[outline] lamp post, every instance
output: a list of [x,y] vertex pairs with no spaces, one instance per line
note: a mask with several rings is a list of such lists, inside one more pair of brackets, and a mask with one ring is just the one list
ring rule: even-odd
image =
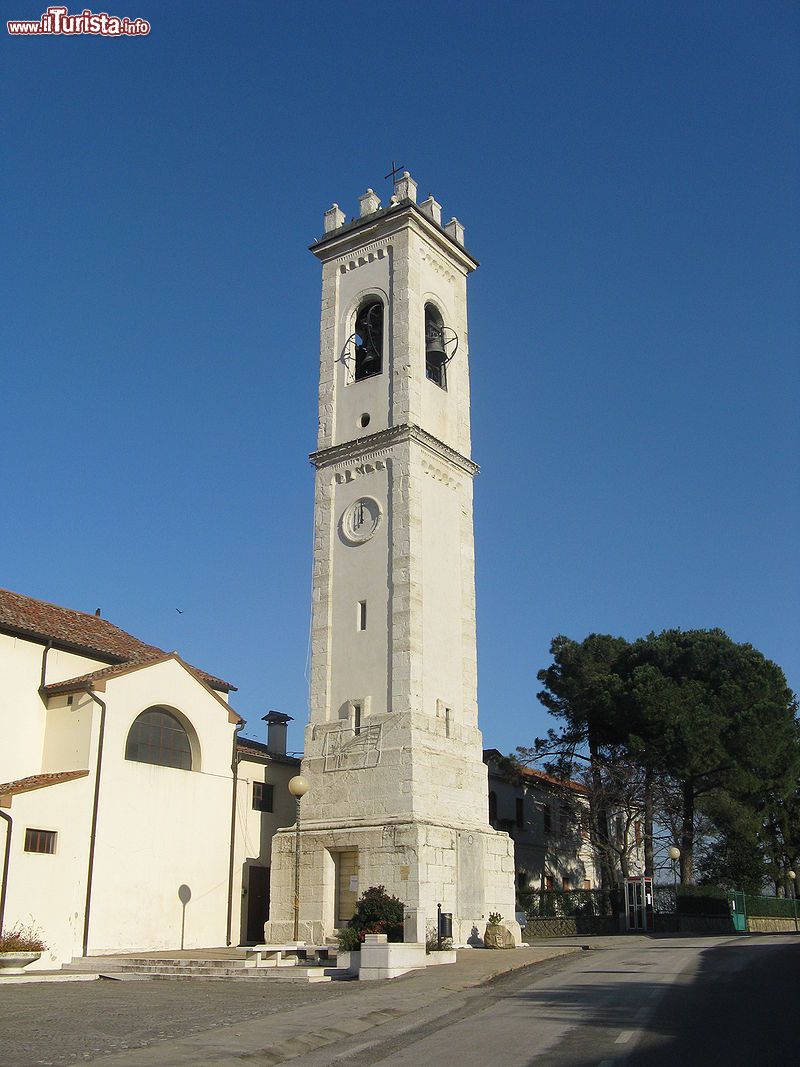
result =
[[676,865],[681,855],[680,849],[674,845],[669,848],[668,853],[669,857],[672,862],[674,889],[677,897],[677,870]]
[[796,872],[792,869],[788,869],[787,874],[791,890],[793,903],[793,911],[795,932],[798,932],[797,901],[795,889]]
[[309,791],[309,782],[303,775],[296,775],[288,782],[288,790],[296,800],[295,866],[294,887],[294,915],[293,938],[296,943],[299,939],[299,915],[300,893],[300,804],[302,797]]

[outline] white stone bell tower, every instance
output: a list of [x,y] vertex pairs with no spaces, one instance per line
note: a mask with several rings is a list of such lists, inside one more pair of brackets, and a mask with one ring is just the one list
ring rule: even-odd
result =
[[[325,214],[323,235],[310,249],[323,265],[318,446],[311,458],[316,468],[310,711],[302,770],[311,786],[301,805],[300,938],[319,940],[344,923],[363,889],[380,884],[434,922],[438,903],[453,916],[457,944],[481,938],[489,912],[500,912],[516,933],[513,841],[488,823],[487,776],[477,718],[477,698],[472,481],[478,469],[471,459],[466,281],[478,264],[464,248],[464,229],[455,218],[442,227],[440,205],[431,197],[417,205],[416,184],[406,171],[385,209],[371,189],[360,198],[360,217],[349,223],[336,204]],[[294,887],[294,833],[286,829],[273,840],[270,941],[291,937]]]

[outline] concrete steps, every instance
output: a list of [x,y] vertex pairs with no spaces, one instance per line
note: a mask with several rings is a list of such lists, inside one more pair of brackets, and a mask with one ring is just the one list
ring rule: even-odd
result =
[[278,964],[255,966],[254,962],[243,957],[214,958],[151,956],[79,957],[62,969],[68,972],[94,972],[111,979],[125,980],[163,979],[230,980],[267,980],[271,982],[316,983],[349,977],[344,971],[340,976],[335,967],[297,963],[292,960],[281,960]]

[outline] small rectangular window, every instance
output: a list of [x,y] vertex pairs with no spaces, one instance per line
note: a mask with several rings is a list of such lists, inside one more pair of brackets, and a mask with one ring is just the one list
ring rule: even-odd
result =
[[353,705],[353,714],[354,734],[358,735],[361,731],[361,723],[362,707],[360,703],[354,702]]
[[586,891],[590,891],[592,887],[591,885],[591,881],[587,879],[586,878],[583,882],[583,889]]
[[367,604],[366,600],[358,601],[357,610],[357,629],[360,631],[365,631],[367,627]]
[[516,798],[516,826],[520,828],[524,826],[524,802],[523,798]]
[[274,787],[272,783],[253,782],[252,809],[264,812],[273,812],[274,808]]
[[551,833],[552,829],[551,809],[549,804],[544,804],[543,809],[544,833],[547,834]]
[[549,891],[554,890],[554,878],[550,874],[545,877],[545,889]]
[[562,891],[569,891],[571,888],[570,881],[569,877],[564,876],[562,879]]
[[56,843],[56,832],[45,830],[28,828],[25,832],[25,839],[24,850],[28,852],[47,854],[54,854]]
[[445,726],[446,736],[448,739],[451,735],[451,708],[445,708]]

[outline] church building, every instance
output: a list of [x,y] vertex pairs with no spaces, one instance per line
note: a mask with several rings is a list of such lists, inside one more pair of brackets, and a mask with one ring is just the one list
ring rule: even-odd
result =
[[295,806],[286,786],[300,762],[286,755],[286,715],[268,714],[268,744],[238,738],[243,721],[228,703],[234,685],[130,635],[103,618],[0,590],[0,887],[0,930],[33,925],[48,946],[36,968],[54,967],[77,957],[130,951],[205,947],[261,940],[269,906],[269,856],[272,833],[293,820]]

